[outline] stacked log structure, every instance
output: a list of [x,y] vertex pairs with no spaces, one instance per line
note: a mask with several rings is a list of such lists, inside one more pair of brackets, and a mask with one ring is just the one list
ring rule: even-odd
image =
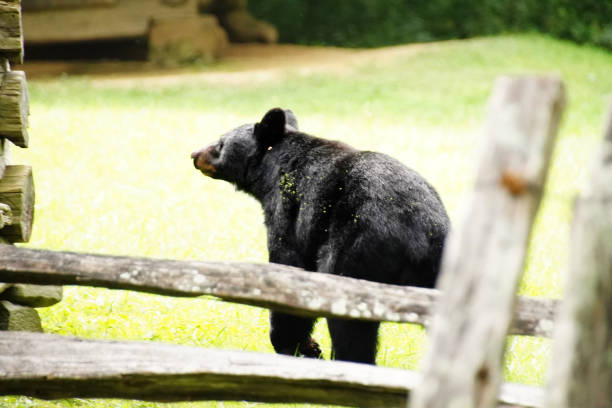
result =
[[[11,143],[24,149],[28,147],[29,140],[27,130],[29,110],[26,77],[24,71],[11,71],[11,64],[23,63],[23,38],[20,0],[0,0],[0,62],[1,74],[0,97],[0,245],[28,242],[31,234],[34,212],[34,186],[31,166],[9,164],[8,153]],[[40,319],[34,307],[45,307],[60,302],[63,288],[59,287],[0,283],[0,330],[17,330],[42,331]]]
[[131,0],[127,1],[111,0],[23,0],[23,24],[27,33],[27,46],[39,46],[75,42],[96,42],[120,39],[147,40],[149,60],[158,65],[173,65],[217,60],[224,54],[230,42],[259,42],[270,43],[278,41],[278,33],[275,27],[268,23],[257,19],[248,13],[246,0]]
[[215,15],[218,19],[221,25],[226,31],[231,42],[242,43],[260,42],[263,43],[276,43],[278,40],[278,31],[272,24],[258,19],[251,15],[247,8],[247,0],[199,0],[198,5],[200,12]]

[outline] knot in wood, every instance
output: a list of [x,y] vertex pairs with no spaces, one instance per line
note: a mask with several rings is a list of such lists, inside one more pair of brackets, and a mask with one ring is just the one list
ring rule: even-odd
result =
[[505,187],[508,192],[514,196],[518,196],[524,194],[528,189],[528,184],[521,175],[508,170],[506,170],[502,173],[501,180],[501,184]]

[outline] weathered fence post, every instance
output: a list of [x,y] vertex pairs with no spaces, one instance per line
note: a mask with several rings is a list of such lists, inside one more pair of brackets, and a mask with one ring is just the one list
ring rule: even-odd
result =
[[606,408],[612,406],[612,101],[611,97],[605,129],[605,139],[599,156],[595,162],[590,182],[575,203],[569,266],[566,272],[566,288],[555,331],[554,354],[550,370],[547,406],[557,408],[571,407]]
[[467,408],[495,406],[502,378],[502,356],[515,305],[515,293],[522,273],[530,230],[541,198],[553,145],[564,103],[564,87],[559,79],[544,77],[504,77],[497,80],[489,105],[489,110],[484,130],[486,138],[481,151],[475,187],[469,198],[466,215],[451,232],[447,242],[439,285],[442,295],[435,314],[424,364],[423,383],[415,389],[412,408]]

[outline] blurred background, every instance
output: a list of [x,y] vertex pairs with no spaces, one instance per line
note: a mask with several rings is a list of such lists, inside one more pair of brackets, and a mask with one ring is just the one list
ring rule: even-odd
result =
[[605,0],[574,1],[570,0],[518,0],[509,2],[500,0],[387,0],[383,1],[367,0],[251,0],[248,7],[254,15],[271,22],[277,27],[281,42],[359,47],[372,47],[412,42],[418,42],[462,38],[525,31],[544,33],[581,43],[589,43],[612,48],[612,2]]
[[[249,0],[182,0],[22,0],[28,59],[47,58],[98,58],[153,59],[159,62],[185,62],[219,58],[227,47],[228,40],[233,43],[256,42],[338,46],[343,47],[376,47],[417,42],[467,38],[504,33],[527,32],[541,33],[583,44],[591,44],[612,50],[612,2],[608,0],[586,0],[578,2],[570,0],[520,0],[509,2],[498,0],[384,0]],[[191,45],[186,41],[191,36]]]

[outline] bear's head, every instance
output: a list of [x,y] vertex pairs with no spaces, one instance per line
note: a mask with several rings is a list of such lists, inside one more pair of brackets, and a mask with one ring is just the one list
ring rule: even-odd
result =
[[270,149],[283,138],[286,133],[298,130],[297,119],[291,110],[284,110],[277,107],[268,111],[260,122],[253,124],[245,124],[234,129],[225,134],[216,142],[191,154],[195,168],[199,170],[204,174],[212,178],[225,180],[238,185],[243,184],[247,178],[249,169],[258,164],[266,153]]

